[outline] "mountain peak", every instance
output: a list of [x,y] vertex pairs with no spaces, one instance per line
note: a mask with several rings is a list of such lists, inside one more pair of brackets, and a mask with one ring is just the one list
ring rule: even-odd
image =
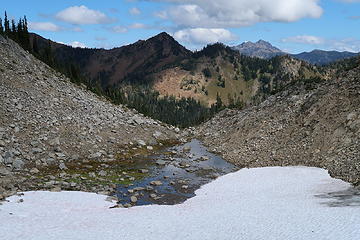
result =
[[152,37],[148,40],[154,39],[162,41],[166,40],[170,41],[174,41],[176,42],[176,41],[171,35],[166,32],[162,32],[158,34],[153,37]]
[[254,43],[250,41],[246,42],[243,43],[237,46],[234,46],[233,49],[238,51],[242,54],[253,57],[265,58],[265,59],[274,57],[280,55],[284,55],[285,53],[279,49],[275,47],[270,43],[266,41],[262,40],[260,40]]

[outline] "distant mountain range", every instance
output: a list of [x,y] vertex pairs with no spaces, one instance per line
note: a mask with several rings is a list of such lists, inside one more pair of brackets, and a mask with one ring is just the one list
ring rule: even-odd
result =
[[232,49],[238,51],[242,54],[253,57],[257,57],[267,59],[277,56],[285,55],[289,55],[293,57],[298,59],[303,60],[312,64],[323,65],[340,60],[347,58],[353,57],[359,55],[359,53],[332,51],[314,50],[310,52],[305,52],[298,54],[290,54],[283,51],[275,47],[268,42],[260,40],[254,43],[249,41],[236,46],[232,47]]
[[[251,58],[220,43],[209,45],[200,51],[192,52],[181,45],[171,36],[164,32],[146,40],[141,40],[129,45],[108,50],[100,49],[75,48],[45,39],[38,35],[32,34],[30,38],[34,51],[37,55],[51,66],[59,70],[77,82],[84,83],[92,89],[107,91],[118,88],[126,90],[130,87],[145,86],[160,93],[160,95],[190,98],[196,99],[204,105],[209,106],[217,102],[219,96],[224,104],[240,106],[261,99],[272,92],[277,91],[287,84],[301,78],[311,78],[319,76],[316,70],[309,64],[303,64],[299,61],[288,56],[282,56],[278,58],[269,59]],[[270,53],[282,52],[278,49],[268,50],[272,46],[264,41],[258,41],[263,47],[258,52],[267,53],[266,57],[270,58]],[[303,77],[301,73],[308,73]]]

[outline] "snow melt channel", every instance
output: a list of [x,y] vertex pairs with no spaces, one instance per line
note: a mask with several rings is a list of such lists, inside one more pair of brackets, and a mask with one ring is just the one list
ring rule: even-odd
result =
[[[73,240],[82,239],[90,240],[95,239],[147,239],[178,240],[191,239],[328,239],[357,239],[360,235],[360,207],[353,206],[339,207],[331,207],[327,204],[331,199],[317,197],[329,193],[347,190],[351,184],[330,177],[325,170],[315,168],[297,167],[244,169],[222,177],[204,186],[196,192],[196,196],[182,204],[171,206],[164,206],[156,205],[136,207],[129,209],[108,209],[115,204],[105,201],[106,196],[80,192],[26,192],[24,196],[15,196],[8,198],[8,202],[0,206],[0,237],[7,240],[18,239],[48,240],[69,239]],[[23,198],[23,202],[18,201]]]

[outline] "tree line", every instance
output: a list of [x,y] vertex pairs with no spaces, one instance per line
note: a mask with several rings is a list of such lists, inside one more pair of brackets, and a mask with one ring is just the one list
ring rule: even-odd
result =
[[84,84],[90,90],[98,95],[107,97],[111,101],[116,104],[123,104],[140,112],[147,116],[157,119],[166,123],[181,127],[187,127],[196,125],[209,119],[216,113],[225,108],[219,95],[215,104],[208,108],[204,106],[198,101],[192,98],[184,98],[178,99],[172,96],[166,96],[160,97],[159,93],[151,89],[149,85],[137,82],[130,84],[104,89],[101,85],[101,81],[92,81],[81,75],[80,66],[73,62],[68,62],[58,61],[55,55],[55,51],[52,47],[51,41],[47,40],[46,44],[38,40],[36,35],[31,38],[28,29],[28,24],[26,16],[19,19],[16,24],[15,19],[9,20],[6,11],[4,21],[0,17],[0,34],[13,40],[19,44],[24,49],[28,51],[37,58],[56,70],[64,74],[73,82],[77,84]]
[[2,35],[6,37],[8,37],[16,42],[23,48],[28,51],[31,49],[30,46],[29,34],[28,29],[28,25],[26,16],[25,15],[22,19],[21,17],[17,22],[13,19],[10,21],[7,15],[6,10],[4,16],[4,21],[0,16],[0,35]]

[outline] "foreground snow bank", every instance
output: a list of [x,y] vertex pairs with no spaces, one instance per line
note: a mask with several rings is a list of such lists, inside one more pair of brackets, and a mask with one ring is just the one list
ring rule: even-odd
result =
[[[332,179],[325,170],[315,168],[295,167],[289,167],[283,168],[274,168],[244,169],[235,173],[224,176],[204,186],[196,192],[197,196],[180,205],[172,206],[145,206],[128,209],[108,209],[115,204],[105,201],[106,196],[79,192],[27,192],[23,197],[15,196],[8,198],[9,202],[0,207],[0,239],[42,239],[46,240],[107,239],[163,239],[197,239],[332,239],[357,239],[360,235],[360,207],[330,207],[327,203],[334,200],[330,199],[315,197],[320,194],[345,190],[351,186],[340,180]],[[19,199],[25,200],[20,203]]]

